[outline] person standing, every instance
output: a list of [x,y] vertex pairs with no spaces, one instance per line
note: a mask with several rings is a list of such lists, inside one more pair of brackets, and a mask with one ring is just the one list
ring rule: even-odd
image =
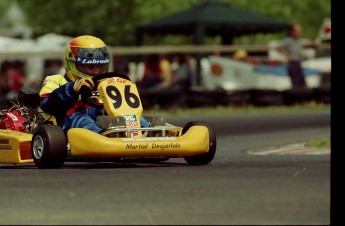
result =
[[285,56],[288,67],[288,74],[291,80],[292,86],[294,88],[306,88],[306,84],[304,76],[303,67],[302,69],[301,63],[303,59],[303,53],[302,55],[303,47],[300,38],[302,31],[301,25],[296,23],[292,25],[289,36],[284,39],[278,46],[277,50]]
[[19,61],[13,61],[15,62],[11,63],[10,67],[7,71],[7,80],[9,87],[9,91],[6,95],[6,98],[9,99],[13,99],[16,97],[17,97],[19,90],[24,86],[25,80],[24,74],[23,71],[23,66],[21,62]]

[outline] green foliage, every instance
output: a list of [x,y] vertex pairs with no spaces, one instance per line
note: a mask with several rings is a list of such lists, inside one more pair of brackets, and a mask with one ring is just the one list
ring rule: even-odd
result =
[[325,148],[329,148],[331,146],[331,142],[330,139],[320,139],[316,140],[309,141],[304,145],[307,147],[319,149]]
[[229,2],[234,5],[248,9],[261,14],[269,16],[275,19],[278,19],[292,23],[300,23],[303,28],[303,32],[302,36],[306,38],[313,39],[316,37],[319,28],[322,22],[323,18],[330,17],[331,13],[331,1],[329,0],[265,0],[228,0],[225,2]]
[[54,1],[38,0],[27,0],[19,2],[21,6],[26,13],[29,19],[29,23],[34,27],[34,33],[37,35],[41,35],[45,33],[52,32],[73,36],[88,34],[95,35],[103,39],[108,43],[113,44],[131,44],[134,38],[132,32],[136,25],[129,20],[135,18],[135,11],[138,0],[116,0],[118,1],[106,0],[101,1],[97,0],[80,1],[76,0],[58,0]]
[[1,17],[0,24],[0,28],[6,28],[11,26],[12,25],[8,19],[7,17],[6,19],[4,15],[6,15],[9,9],[10,3],[11,5],[12,0],[1,0],[0,3],[0,14],[2,18]]
[[[205,0],[99,0],[57,0],[53,1],[39,0],[26,0],[22,1],[17,1],[27,18],[28,23],[33,27],[36,36],[51,32],[74,36],[85,34],[95,35],[103,39],[107,44],[127,46],[126,45],[135,45],[135,32],[136,26],[186,9]],[[222,0],[235,6],[245,8],[261,14],[292,23],[297,22],[301,23],[304,28],[303,36],[311,39],[315,38],[323,18],[330,16],[331,6],[330,1],[323,0],[224,0]],[[151,42],[155,44],[174,43],[188,43],[188,37],[168,37],[159,38],[152,38]],[[249,38],[250,43],[271,38],[270,36],[259,36],[253,38]],[[12,0],[2,0],[0,3],[0,13],[3,13],[6,6]],[[208,43],[216,42],[220,39],[208,39]]]

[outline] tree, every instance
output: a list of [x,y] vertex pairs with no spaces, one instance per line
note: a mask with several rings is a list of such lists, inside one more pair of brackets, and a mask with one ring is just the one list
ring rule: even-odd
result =
[[[136,26],[188,8],[205,0],[106,0],[57,0],[53,1],[39,0],[26,0],[17,2],[26,15],[28,22],[33,28],[36,36],[51,32],[72,36],[87,34],[98,36],[111,45],[135,45],[135,30]],[[222,0],[225,2],[285,21],[293,23],[294,22],[300,22],[304,28],[303,36],[311,39],[315,38],[323,18],[330,17],[330,12],[331,6],[330,1],[324,0],[291,0],[287,1],[283,0]],[[157,38],[153,38],[155,43],[161,44],[178,42],[173,37]],[[180,38],[180,42],[185,42],[186,38]]]

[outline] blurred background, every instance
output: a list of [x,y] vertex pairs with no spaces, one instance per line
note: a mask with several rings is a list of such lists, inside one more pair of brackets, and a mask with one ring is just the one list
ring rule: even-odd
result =
[[[1,0],[0,5],[0,104],[5,105],[8,99],[15,98],[19,89],[26,88],[39,90],[44,77],[51,74],[64,73],[63,64],[63,54],[64,48],[71,38],[85,34],[97,36],[105,41],[113,58],[110,70],[126,74],[138,85],[144,108],[157,107],[166,108],[178,107],[226,106],[251,105],[260,106],[301,104],[311,102],[330,103],[331,57],[331,1],[319,0],[176,0],[92,0],[84,1],[58,0],[54,1],[36,0]],[[286,63],[275,49],[279,40],[284,39],[292,23],[300,23],[303,28],[302,38],[304,49],[304,61],[305,75],[308,88],[302,90],[293,88],[286,72]]]

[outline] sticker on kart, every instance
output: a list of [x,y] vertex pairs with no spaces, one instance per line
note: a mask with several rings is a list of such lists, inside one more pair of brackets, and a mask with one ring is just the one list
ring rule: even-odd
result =
[[[110,116],[122,115],[126,115],[127,122],[128,122],[127,126],[134,127],[140,127],[139,114],[143,110],[141,102],[138,91],[135,84],[130,81],[126,79],[120,78],[115,79],[108,79],[104,81],[100,82],[99,87],[100,87],[99,91],[101,96],[105,99],[104,106],[107,112],[110,112]],[[128,112],[131,112],[131,115],[128,115]]]

